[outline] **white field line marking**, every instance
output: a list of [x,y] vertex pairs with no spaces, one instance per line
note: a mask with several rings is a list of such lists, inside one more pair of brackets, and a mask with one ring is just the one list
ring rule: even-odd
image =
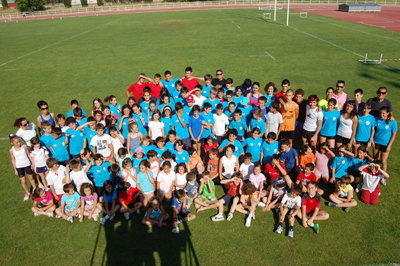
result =
[[330,45],[342,50],[346,51],[347,52],[362,58],[366,57],[362,55],[346,48],[336,44],[332,42],[321,38],[317,36],[312,34],[298,29],[293,27],[288,27],[294,30],[307,35],[311,37],[326,43],[330,44]]
[[235,23],[232,19],[232,23],[235,25],[237,25],[235,26],[239,29],[241,29],[240,25]]
[[9,140],[9,138],[0,138],[0,140]]
[[[356,29],[354,29],[351,27],[342,26],[342,25],[330,22],[325,22],[327,21],[320,20],[313,18],[308,17],[310,18],[307,19],[311,20],[324,23],[349,30],[362,33],[365,34],[374,36],[379,37],[385,39],[391,40],[396,42],[400,42],[400,40],[385,36],[384,36],[377,34],[364,31]],[[373,25],[371,25],[375,27],[377,26]],[[363,24],[365,23],[359,22]],[[367,25],[369,24],[364,24]]]
[[3,63],[1,65],[0,63],[0,67],[4,66],[8,64],[16,61],[23,58],[33,54],[37,53],[46,49],[54,46],[61,43],[75,38],[86,34],[93,31],[110,23],[112,22],[109,22],[105,24],[91,29],[78,34],[72,36],[68,38],[64,39],[61,40],[51,44],[25,54]]
[[270,57],[271,58],[273,59],[271,60],[275,60],[275,59],[268,51],[265,51],[266,55]]

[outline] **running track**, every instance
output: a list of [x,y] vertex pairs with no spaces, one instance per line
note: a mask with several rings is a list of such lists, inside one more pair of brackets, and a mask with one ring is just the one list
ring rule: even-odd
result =
[[[337,11],[338,6],[332,5],[295,5],[290,8],[295,10],[344,20],[386,29],[393,31],[400,32],[400,7],[382,7],[382,12],[368,13],[353,13]],[[211,7],[194,7],[172,8],[147,9],[120,11],[98,12],[93,12],[74,14],[65,14],[18,18],[11,18],[11,21],[24,20],[31,20],[44,19],[68,17],[95,16],[101,15],[122,14],[142,13],[153,12],[185,11],[190,10],[204,10],[223,9],[258,8],[260,5],[245,5],[243,6],[233,6]],[[0,19],[0,22],[10,21],[5,19]]]

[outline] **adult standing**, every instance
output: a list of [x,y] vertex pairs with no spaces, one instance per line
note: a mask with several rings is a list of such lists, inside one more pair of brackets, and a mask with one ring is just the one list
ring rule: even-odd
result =
[[336,84],[336,88],[334,97],[337,101],[338,106],[338,110],[341,111],[343,108],[344,104],[348,101],[349,101],[349,96],[344,92],[345,86],[345,82],[342,80],[338,80]]
[[37,136],[36,129],[36,127],[34,123],[30,123],[25,117],[22,117],[15,120],[14,127],[18,127],[19,128],[16,133],[16,136],[20,137],[24,142],[27,146],[29,148],[31,147],[31,143],[30,141],[32,138]]
[[217,89],[220,88],[226,87],[226,85],[227,81],[225,80],[223,76],[224,74],[221,68],[216,71],[216,78],[212,79],[212,85],[216,87]]
[[377,91],[377,97],[376,97],[369,99],[368,99],[367,103],[371,104],[371,109],[372,107],[370,114],[374,116],[374,117],[378,117],[380,115],[380,111],[382,107],[386,107],[387,108],[389,113],[392,114],[392,105],[390,101],[384,98],[387,96],[387,88],[385,87],[380,87]]
[[36,122],[37,126],[39,129],[39,133],[41,136],[44,132],[41,127],[42,122],[48,121],[51,124],[52,128],[56,127],[57,126],[54,113],[50,113],[49,110],[49,108],[47,102],[40,100],[37,104],[37,105],[41,112],[41,114],[37,117]]
[[143,90],[146,85],[145,82],[146,78],[145,74],[141,73],[138,78],[138,82],[137,82],[133,84],[127,89],[126,93],[127,97],[130,97],[130,93],[132,93],[136,100],[136,101],[140,100],[138,99],[143,96]]

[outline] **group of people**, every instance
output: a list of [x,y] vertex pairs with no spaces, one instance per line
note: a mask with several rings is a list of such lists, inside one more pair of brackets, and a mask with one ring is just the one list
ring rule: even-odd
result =
[[[121,105],[113,94],[102,100],[98,98],[93,99],[93,107],[86,113],[76,100],[71,101],[71,109],[66,115],[50,113],[48,102],[38,101],[39,114],[34,125],[23,116],[14,122],[19,131],[10,135],[11,148],[10,152],[11,162],[25,192],[24,200],[33,199],[32,213],[62,218],[70,222],[77,216],[81,223],[86,217],[104,224],[121,212],[127,221],[134,214],[141,215],[143,224],[162,227],[172,223],[172,233],[179,233],[179,223],[196,219],[195,212],[213,209],[218,212],[210,219],[214,222],[233,219],[235,211],[247,215],[244,226],[249,227],[254,219],[256,209],[281,212],[275,232],[281,234],[286,217],[289,223],[288,237],[293,237],[296,216],[304,227],[310,227],[318,234],[319,227],[316,221],[329,219],[329,214],[322,209],[322,195],[330,193],[328,206],[343,208],[346,212],[357,205],[354,195],[360,193],[361,201],[368,204],[377,204],[380,196],[379,184],[386,185],[388,158],[397,133],[397,123],[393,116],[391,103],[386,97],[388,90],[384,87],[377,89],[377,97],[364,102],[362,89],[356,89],[352,100],[345,92],[345,82],[341,80],[333,87],[326,88],[326,97],[320,99],[315,93],[305,97],[303,89],[292,90],[289,80],[283,79],[279,93],[273,82],[267,83],[263,92],[260,83],[247,79],[236,87],[232,79],[225,79],[222,69],[216,70],[216,79],[209,74],[202,77],[193,77],[191,67],[187,67],[183,78],[172,78],[171,71],[165,71],[163,80],[159,73],[152,78],[140,73],[137,82],[128,87],[126,104]],[[216,184],[225,192],[222,197],[216,193]],[[26,176],[32,188],[27,187]],[[229,211],[224,215],[225,205]]]

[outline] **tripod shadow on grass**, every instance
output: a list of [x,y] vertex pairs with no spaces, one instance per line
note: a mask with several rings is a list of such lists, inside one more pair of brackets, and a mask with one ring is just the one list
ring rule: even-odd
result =
[[[195,250],[191,241],[191,233],[187,224],[183,222],[180,226],[181,232],[175,235],[171,231],[171,226],[160,228],[154,226],[150,229],[140,222],[144,214],[139,215],[131,215],[131,219],[127,221],[121,216],[117,217],[114,222],[107,222],[103,228],[100,226],[94,247],[91,261],[91,265],[100,263],[94,261],[97,253],[97,257],[102,257],[101,265],[199,265]],[[104,231],[106,239],[106,247],[104,251],[97,248],[99,236]]]

